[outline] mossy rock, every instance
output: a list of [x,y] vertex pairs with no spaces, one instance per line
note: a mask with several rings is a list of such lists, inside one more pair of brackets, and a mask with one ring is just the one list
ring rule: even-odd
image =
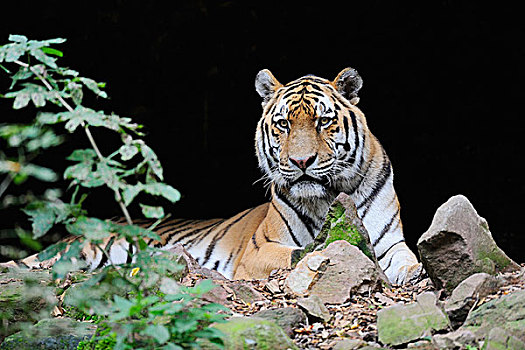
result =
[[320,231],[313,242],[308,245],[294,257],[294,261],[298,262],[308,253],[317,250],[325,249],[329,244],[339,240],[344,240],[357,247],[369,258],[373,261],[375,260],[375,255],[369,240],[368,234],[362,223],[358,217],[353,203],[348,203],[351,199],[344,197],[340,194],[331,206]]
[[50,273],[46,271],[34,271],[18,269],[14,269],[0,274],[0,342],[7,336],[18,331],[22,323],[27,322],[34,323],[41,317],[40,312],[49,315],[53,306],[57,301],[55,297]]
[[227,323],[218,324],[214,327],[224,333],[225,349],[232,349],[236,350],[241,349],[276,350],[283,349],[298,349],[293,342],[276,323],[270,321],[255,317],[246,318],[242,317],[231,318]]
[[515,337],[525,344],[525,290],[520,290],[490,301],[471,311],[462,327],[476,334],[480,339],[487,337],[490,331],[495,327],[499,327],[511,336]]
[[80,341],[88,339],[94,334],[96,327],[93,323],[79,322],[65,318],[55,318],[53,319],[43,319],[36,324],[23,331],[21,331],[6,338],[0,346],[0,350],[38,349],[53,350],[71,350],[76,349]]

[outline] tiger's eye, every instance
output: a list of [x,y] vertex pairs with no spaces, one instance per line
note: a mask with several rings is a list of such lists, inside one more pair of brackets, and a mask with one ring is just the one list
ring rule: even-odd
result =
[[332,120],[331,118],[325,117],[321,117],[319,121],[320,125],[323,126],[327,126]]
[[281,128],[286,129],[288,128],[288,121],[285,119],[281,119],[277,122],[278,124]]

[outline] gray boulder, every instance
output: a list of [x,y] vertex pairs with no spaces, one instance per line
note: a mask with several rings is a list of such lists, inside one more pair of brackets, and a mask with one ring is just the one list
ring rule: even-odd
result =
[[72,350],[76,349],[80,341],[86,340],[92,337],[97,327],[95,324],[86,322],[79,322],[66,318],[54,318],[52,319],[43,319],[28,329],[17,333],[7,337],[0,346],[1,350],[37,349],[50,350]]
[[[490,301],[482,305],[470,313],[461,329],[466,329],[474,333],[479,339],[483,339],[487,337],[493,328],[498,327],[505,331],[509,338],[515,338],[522,342],[525,342],[525,290],[520,290]],[[493,337],[501,338],[502,331],[497,333]]]
[[481,299],[490,294],[496,292],[503,282],[491,275],[484,273],[476,273],[463,280],[452,292],[451,297],[445,301],[445,310],[451,321],[453,328],[459,327],[465,320],[469,312],[476,301]]
[[461,195],[452,197],[437,210],[430,227],[419,239],[417,245],[422,263],[433,283],[439,289],[444,288],[449,294],[462,281],[471,275],[480,272],[491,274],[519,269],[518,265],[507,256],[496,244],[489,230],[486,220],[479,216],[467,198]]
[[309,316],[315,320],[320,318],[323,322],[327,322],[331,319],[331,315],[329,311],[322,301],[318,296],[315,295],[308,298],[304,298],[298,299],[297,304],[300,308],[304,309]]
[[[224,340],[225,342],[225,349],[273,349],[278,350],[283,349],[297,349],[294,343],[276,323],[256,317],[234,317],[225,323],[221,323],[213,326],[225,334]],[[209,347],[214,349],[217,347]]]
[[447,330],[450,326],[448,318],[446,314],[437,304],[437,298],[432,292],[426,292],[417,296],[416,302],[405,305],[399,304],[379,310],[377,313],[377,320],[378,338],[381,343],[392,346],[396,346],[420,339],[425,336],[429,336],[437,331]]
[[329,244],[327,248],[321,251],[317,251],[307,254],[290,273],[285,281],[285,288],[289,293],[300,296],[318,296],[326,304],[338,304],[346,302],[350,297],[351,293],[358,293],[381,290],[383,284],[389,283],[382,278],[384,275],[378,271],[374,263],[356,247],[345,241],[340,240]]
[[439,349],[464,349],[469,346],[486,350],[491,349],[503,349],[514,350],[525,349],[525,290],[520,290],[490,301],[483,304],[475,310],[471,311],[463,325],[455,331],[445,334],[437,334],[432,337],[432,341],[434,346]]
[[12,269],[0,275],[0,342],[7,336],[20,330],[20,325],[25,322],[36,322],[37,320],[50,314],[52,309],[57,302],[54,292],[54,288],[48,285],[52,282],[51,272],[47,271],[34,271],[23,269]]
[[290,307],[285,308],[264,310],[259,311],[252,316],[261,319],[272,321],[274,322],[282,328],[289,337],[294,335],[293,329],[297,328],[301,325],[306,323],[307,319],[305,313],[298,308]]

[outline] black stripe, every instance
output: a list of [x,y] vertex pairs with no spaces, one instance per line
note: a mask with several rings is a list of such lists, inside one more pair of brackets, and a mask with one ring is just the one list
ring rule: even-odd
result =
[[259,127],[261,131],[261,135],[263,146],[263,153],[266,159],[266,161],[268,165],[268,167],[271,167],[272,165],[271,159],[269,157],[266,151],[267,147],[269,150],[269,146],[267,143],[267,137],[265,132],[265,128],[261,125],[264,123],[264,118],[261,118],[261,119],[259,123]]
[[183,229],[181,225],[178,230],[175,230],[171,232],[169,230],[163,233],[164,234],[168,234],[168,235],[164,241],[167,245],[170,242],[172,238],[181,233],[185,232],[189,230],[190,231],[186,233],[180,237],[177,237],[177,241],[173,243],[179,242],[186,237],[194,235],[194,234],[206,229],[206,228],[210,226],[207,226],[196,229],[192,227],[187,227],[191,225],[196,221],[186,224]]
[[212,269],[214,270],[218,270],[220,262],[218,259],[217,262],[216,260]]
[[[348,159],[350,159],[352,164],[355,160],[358,148],[360,147],[360,142],[358,130],[357,119],[355,114],[351,111],[349,111],[352,122],[352,124],[354,135],[355,142],[354,149],[351,155]],[[348,125],[348,122],[346,117],[343,118],[346,132],[346,141],[349,145]]]
[[253,244],[258,251],[260,247],[258,245],[256,241],[256,233],[254,233],[251,238]]
[[276,243],[280,244],[280,243],[271,239],[267,236],[266,232],[264,232],[264,237],[266,241],[266,242],[271,243]]
[[226,262],[225,267],[227,267],[230,263],[233,257],[233,252],[230,252],[230,254],[227,261]]
[[98,269],[104,266],[104,265],[108,260],[107,256],[104,253],[101,248],[97,247],[102,255],[102,257],[100,261],[96,267],[96,269]]
[[288,231],[294,242],[297,246],[301,247],[301,245],[297,239],[290,226],[288,222],[281,212],[280,212],[272,201],[271,203],[273,207],[277,212],[278,213],[285,224]]
[[128,243],[128,247],[126,249],[127,253],[126,264],[130,264],[132,261],[133,254],[131,250],[131,245],[132,244]]
[[[274,163],[278,163],[278,159],[275,155],[272,147],[270,144],[269,135],[268,124],[265,123],[264,126],[263,130],[264,130],[263,136],[265,136],[266,143],[268,147],[267,147],[270,153],[270,156],[273,158],[274,162]],[[272,162],[268,162],[269,167],[271,163]],[[264,151],[266,152],[266,147]]]
[[308,232],[312,239],[315,239],[315,233],[311,231],[312,226],[316,231],[319,230],[317,223],[315,223],[313,219],[312,219],[295,208],[284,194],[280,193],[280,191],[276,189],[275,192],[278,199],[279,199],[291,209],[293,210],[299,219],[303,224],[306,228]]
[[161,223],[155,227],[154,231],[158,231],[166,227],[174,225],[171,228],[175,229],[176,228],[182,227],[184,225],[185,227],[187,223],[195,221],[196,220],[185,219],[181,220],[179,219],[176,219],[172,220],[167,220]]
[[404,237],[397,242],[393,244],[379,256],[377,256],[377,258],[378,262],[383,259],[386,255],[392,248],[393,247],[398,244],[405,241]]
[[107,254],[104,254],[104,252],[101,247],[95,246],[98,247],[102,254],[102,258],[98,265],[97,265],[96,269],[98,269],[102,267],[106,264],[108,260],[108,256],[107,255],[109,255],[111,254],[111,249],[115,240],[115,236],[113,236],[113,238],[112,236],[106,245],[105,244],[104,251],[105,249]]
[[392,216],[389,222],[384,226],[377,239],[373,242],[373,246],[375,247],[390,229],[394,221],[398,215],[399,213],[399,206],[396,211]]
[[212,253],[215,248],[217,241],[218,241],[223,237],[224,237],[231,227],[253,211],[256,208],[251,208],[227,226],[223,230],[216,234],[217,235],[213,238],[206,251],[203,263],[200,265],[205,265],[208,261],[210,258]]
[[[185,243],[182,244],[188,249],[194,245],[199,244],[203,239],[207,237],[210,232],[225,221],[227,220],[223,219],[214,223],[198,229],[197,232],[192,233],[192,235],[196,233],[198,234],[197,236]],[[190,232],[188,234],[180,238],[179,241],[190,236]],[[205,232],[203,231],[208,230]]]
[[389,160],[383,150],[384,158],[383,165],[380,173],[381,177],[379,179],[375,184],[371,192],[366,199],[357,206],[357,209],[359,209],[366,205],[365,209],[361,216],[362,221],[372,205],[373,202],[377,196],[384,186],[391,174],[391,165]]

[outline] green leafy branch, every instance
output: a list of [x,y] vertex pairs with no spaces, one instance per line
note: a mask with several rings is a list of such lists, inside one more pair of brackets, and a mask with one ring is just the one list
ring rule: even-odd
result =
[[[222,348],[222,334],[210,325],[224,320],[226,307],[202,303],[199,298],[215,286],[209,281],[204,281],[192,288],[186,288],[176,283],[180,280],[180,267],[172,256],[147,244],[161,238],[151,230],[165,215],[163,207],[139,203],[142,213],[148,218],[156,219],[149,228],[133,225],[128,209],[141,193],[161,197],[171,202],[180,200],[180,192],[164,182],[163,169],[155,152],[141,139],[140,126],[128,118],[93,110],[82,105],[84,87],[102,98],[108,98],[104,90],[105,84],[80,76],[78,72],[57,66],[57,57],[63,57],[62,52],[49,46],[62,43],[66,39],[54,39],[41,41],[29,40],[21,35],[11,35],[9,44],[0,47],[0,67],[11,76],[12,82],[8,93],[2,96],[13,100],[13,110],[33,105],[39,109],[51,103],[63,109],[57,113],[41,112],[31,125],[8,124],[0,126],[0,135],[11,148],[18,150],[22,157],[0,157],[0,173],[7,173],[9,179],[3,189],[0,183],[0,196],[11,182],[18,183],[29,175],[44,181],[54,181],[58,176],[51,170],[28,162],[36,150],[45,150],[60,143],[64,137],[55,135],[52,128],[60,124],[70,134],[82,129],[89,141],[91,148],[74,150],[66,159],[74,163],[65,169],[63,176],[74,189],[69,204],[56,197],[48,201],[34,201],[22,209],[32,220],[33,238],[42,237],[58,224],[63,225],[70,234],[80,238],[56,243],[37,255],[41,261],[59,257],[53,266],[53,277],[62,279],[70,272],[78,268],[78,257],[86,243],[90,243],[101,252],[109,264],[77,286],[66,291],[64,302],[88,314],[96,313],[111,331],[101,343],[114,345],[116,349],[149,348],[176,349],[201,347],[203,339]],[[81,189],[87,191],[104,186],[112,190],[126,220],[125,224],[89,217],[82,206],[87,194],[79,195]],[[122,142],[119,148],[105,157],[92,133],[92,128],[104,128],[117,132]],[[116,267],[109,254],[113,245],[122,243],[122,239],[129,243],[128,254],[134,253],[130,264]],[[100,343],[94,339],[82,345],[83,350],[96,348]],[[12,75],[11,64],[18,70]],[[171,290],[165,285],[178,287]]]
[[[71,186],[89,189],[104,186],[111,189],[129,227],[133,224],[128,208],[140,192],[156,196],[160,196],[172,202],[180,200],[180,193],[169,185],[163,183],[163,169],[154,151],[141,140],[134,137],[142,135],[139,130],[142,126],[132,122],[131,118],[124,118],[114,114],[110,115],[82,106],[83,86],[102,98],[107,98],[107,94],[102,90],[106,85],[81,76],[78,72],[67,68],[58,67],[55,56],[62,57],[62,52],[48,46],[63,43],[66,39],[55,39],[40,41],[30,40],[20,35],[10,35],[9,40],[13,42],[0,47],[0,63],[12,63],[18,66],[18,71],[12,75],[11,90],[20,85],[20,90],[9,92],[2,97],[14,99],[13,108],[18,109],[28,106],[31,101],[38,108],[45,106],[48,101],[66,109],[60,113],[39,112],[34,124],[43,129],[48,125],[63,124],[66,131],[72,133],[81,128],[88,139],[92,148],[74,151],[67,159],[76,163],[66,168],[63,178],[71,180]],[[34,205],[24,211],[32,218],[34,237],[42,237],[54,224],[62,223],[70,233],[76,234],[71,223],[82,219],[78,211],[65,210],[66,215],[57,215],[56,207],[65,207],[63,202]],[[101,127],[117,132],[124,144],[117,150],[105,158],[91,131],[90,127]],[[139,203],[143,213],[147,218],[162,219],[165,215],[163,208]],[[47,174],[41,169],[33,167],[24,167],[24,172],[37,174],[43,179],[52,177],[51,171]],[[141,237],[127,236],[121,233],[138,251],[145,246]],[[0,163],[0,171],[19,171],[15,162]],[[145,175],[145,181],[136,181],[137,175]],[[84,233],[83,238],[91,241],[96,239]],[[30,64],[30,58],[36,58],[37,64]],[[28,63],[21,60],[28,53]],[[71,201],[70,208],[77,206]],[[6,72],[11,72],[6,67],[2,66]],[[69,256],[65,254],[62,258]]]

